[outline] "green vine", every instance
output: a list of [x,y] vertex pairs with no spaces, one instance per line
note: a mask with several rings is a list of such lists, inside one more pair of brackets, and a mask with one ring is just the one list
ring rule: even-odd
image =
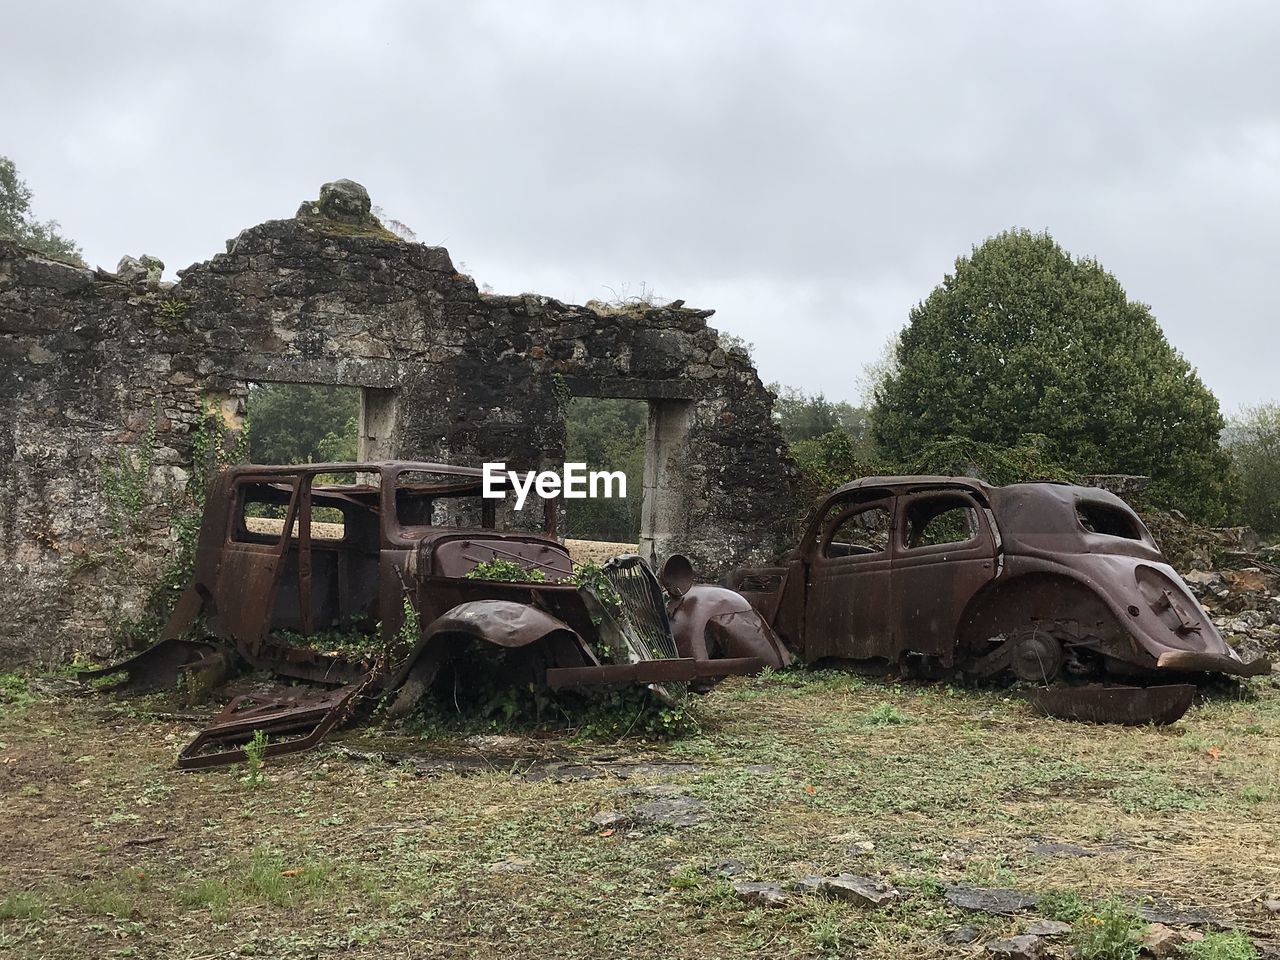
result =
[[101,479],[108,526],[112,539],[112,551],[119,557],[126,556],[130,547],[146,534],[145,514],[150,501],[151,472],[154,464],[156,428],[154,419],[136,449],[121,448],[117,452],[117,465],[103,467]]
[[535,568],[529,568],[516,561],[495,558],[489,561],[478,563],[464,576],[469,579],[509,582],[534,583],[547,582],[547,577],[542,571]]
[[[156,430],[154,421],[137,449],[118,452],[118,466],[104,468],[102,477],[105,511],[112,538],[111,553],[114,567],[126,576],[133,568],[133,557],[147,545],[147,514],[166,505],[175,549],[171,560],[160,573],[138,617],[118,619],[111,627],[113,641],[135,647],[156,641],[176,601],[193,576],[196,552],[209,482],[216,473],[248,458],[248,427],[232,442],[228,442],[229,431],[215,413],[206,416],[191,435],[192,468],[185,486],[161,493],[153,489],[150,478],[154,460]],[[77,562],[75,571],[92,567],[89,561]]]
[[552,387],[552,394],[558,409],[559,416],[563,417],[567,414],[569,405],[573,396],[565,378],[562,374],[556,373],[551,377]]

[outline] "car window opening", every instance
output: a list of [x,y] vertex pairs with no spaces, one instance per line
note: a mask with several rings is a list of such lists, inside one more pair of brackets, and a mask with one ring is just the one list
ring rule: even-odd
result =
[[1124,510],[1107,504],[1079,500],[1076,506],[1077,517],[1082,527],[1090,533],[1133,540],[1144,540],[1142,532],[1137,519]]
[[823,549],[823,557],[832,558],[883,553],[888,549],[892,514],[885,507],[875,506],[859,510],[842,518],[838,516],[833,522],[833,529]]
[[908,549],[957,543],[964,543],[974,539],[979,529],[976,511],[968,501],[960,497],[948,496],[915,501],[908,507],[906,521],[906,545]]

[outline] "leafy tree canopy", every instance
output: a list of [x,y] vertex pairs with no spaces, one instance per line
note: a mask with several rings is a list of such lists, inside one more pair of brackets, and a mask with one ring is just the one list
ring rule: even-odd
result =
[[1228,429],[1228,447],[1236,463],[1241,479],[1243,520],[1262,536],[1271,538],[1280,537],[1280,404],[1270,403],[1244,409]]
[[816,438],[833,431],[846,432],[859,446],[870,440],[870,422],[867,410],[842,401],[833,402],[826,399],[823,393],[810,394],[800,389],[770,384],[769,388],[776,396],[774,416],[784,437],[789,443]]
[[586,462],[588,470],[623,471],[627,478],[627,498],[590,498],[565,501],[565,535],[572,538],[635,544],[639,539],[648,412],[645,401],[606,398],[574,397],[565,412],[566,442],[566,462]]
[[1083,473],[1132,473],[1152,476],[1148,499],[1206,520],[1224,520],[1233,502],[1232,464],[1218,440],[1224,424],[1217,401],[1187,361],[1168,343],[1148,306],[1129,300],[1116,278],[1091,259],[1074,259],[1046,233],[1012,231],[995,236],[956,261],[955,270],[911,313],[896,350],[895,363],[875,392],[874,435],[886,459],[908,463],[931,441],[953,437],[1013,448],[1024,434],[1039,434],[1049,439],[1064,468]]
[[78,245],[58,234],[59,225],[55,220],[37,221],[31,214],[32,191],[20,177],[14,164],[9,158],[0,155],[0,239],[12,240],[44,256],[81,266],[85,266]]
[[247,408],[250,442],[250,461],[261,464],[281,464],[352,461],[357,459],[360,392],[357,388],[296,384],[266,383],[251,387]]

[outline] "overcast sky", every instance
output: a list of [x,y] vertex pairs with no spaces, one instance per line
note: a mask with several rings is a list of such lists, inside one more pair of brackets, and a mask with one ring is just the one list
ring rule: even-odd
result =
[[1273,282],[1280,253],[1280,3],[1258,2],[776,2],[480,3],[54,2],[8,3],[0,15],[0,145],[34,190],[37,216],[58,219],[92,263],[113,268],[121,254],[156,254],[173,270],[213,255],[244,226],[291,214],[327,180],[348,177],[366,184],[375,202],[499,293],[534,291],[577,302],[647,291],[717,310],[713,325],[754,342],[762,377],[856,401],[861,371],[962,253],[1005,227],[1047,228],[1073,254],[1094,256],[1157,315],[1167,333],[1232,413],[1239,404],[1280,399],[1280,330]]

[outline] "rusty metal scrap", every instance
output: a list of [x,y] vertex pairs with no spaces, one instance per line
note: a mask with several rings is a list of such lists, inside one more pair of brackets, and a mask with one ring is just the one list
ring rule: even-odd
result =
[[[532,683],[557,688],[629,683],[651,684],[664,696],[683,695],[683,685],[787,663],[786,650],[763,622],[745,620],[752,608],[741,596],[734,606],[719,587],[708,618],[669,620],[660,585],[649,567],[636,555],[606,563],[604,573],[617,595],[617,607],[571,581],[572,564],[566,547],[555,539],[555,504],[548,501],[543,533],[498,530],[496,501],[481,496],[483,471],[435,463],[375,462],[287,466],[239,466],[219,474],[209,490],[197,548],[194,576],[156,646],[133,658],[84,676],[121,675],[125,689],[172,687],[180,679],[214,685],[241,663],[323,688],[309,696],[292,689],[264,702],[235,701],[180,754],[179,765],[190,770],[244,759],[243,744],[259,729],[269,734],[268,755],[305,749],[352,716],[360,700],[383,701],[392,717],[406,714],[425,695],[442,667],[468,643],[478,642],[505,650],[504,677],[512,684]],[[478,564],[503,560],[528,570],[528,579],[512,582],[472,578]],[[361,649],[330,649],[308,642],[328,631],[352,631],[367,638]],[[406,604],[419,627],[406,633]],[[333,475],[346,475],[352,483],[335,483]]]

